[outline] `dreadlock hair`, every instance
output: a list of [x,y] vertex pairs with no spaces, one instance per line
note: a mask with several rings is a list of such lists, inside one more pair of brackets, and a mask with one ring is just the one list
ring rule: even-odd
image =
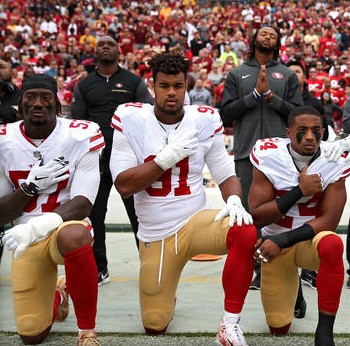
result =
[[[264,27],[262,27],[254,33],[250,40],[249,49],[249,51],[247,57],[248,60],[252,60],[255,56],[255,44],[259,30],[260,30]],[[279,56],[279,52],[281,47],[281,36],[279,30],[278,32],[275,28],[271,28],[277,33],[277,40],[276,47],[274,52],[273,57],[274,60],[278,60]]]
[[185,80],[187,77],[187,73],[190,67],[190,62],[183,54],[179,53],[171,53],[165,52],[167,53],[159,53],[154,56],[148,61],[148,65],[152,72],[154,83],[156,80],[157,72],[161,72],[165,74],[172,74],[174,75],[183,72],[185,76]]
[[[56,116],[61,117],[63,117],[61,108],[61,104],[59,99],[57,95],[58,94],[54,94],[56,105]],[[17,116],[19,119],[23,119],[23,113],[22,104],[23,94],[25,93],[22,93],[19,99],[18,104],[18,111]]]

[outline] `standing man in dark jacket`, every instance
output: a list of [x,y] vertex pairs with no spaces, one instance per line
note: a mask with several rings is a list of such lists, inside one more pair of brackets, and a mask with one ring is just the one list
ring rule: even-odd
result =
[[0,123],[9,123],[13,122],[17,120],[17,107],[20,94],[20,90],[16,85],[12,83],[12,70],[10,64],[4,60],[0,59]]
[[[97,70],[90,74],[84,79],[78,83],[74,91],[74,96],[71,108],[72,118],[79,119],[86,119],[98,123],[105,138],[106,146],[103,152],[100,165],[101,175],[101,179],[98,194],[90,216],[94,230],[94,234],[95,238],[93,248],[94,254],[98,268],[99,276],[99,285],[109,282],[109,276],[107,262],[105,240],[105,220],[108,199],[113,183],[110,172],[109,165],[113,135],[113,130],[110,125],[113,114],[117,106],[124,103],[135,102],[154,103],[146,85],[140,77],[122,68],[118,64],[118,48],[117,43],[112,37],[104,36],[99,39],[96,46]],[[136,238],[138,224],[137,217],[135,214],[133,196],[123,200],[129,218]]]
[[[250,152],[258,139],[274,137],[286,137],[287,118],[292,108],[303,104],[299,82],[295,74],[278,60],[280,45],[280,35],[272,27],[262,27],[251,38],[248,59],[242,65],[231,70],[225,83],[220,114],[225,127],[231,127],[234,121],[234,150],[236,175],[240,180],[243,192],[242,204],[248,209],[247,197],[252,181],[253,167],[249,159]],[[252,283],[251,288],[260,289],[260,265],[256,269],[257,276]]]
[[[12,70],[10,64],[4,60],[0,59],[0,124],[15,122],[17,120],[17,107],[20,94],[20,90],[16,85],[12,83]],[[0,261],[1,259],[3,250],[3,246],[0,245]],[[4,231],[4,227],[0,227],[0,234]]]

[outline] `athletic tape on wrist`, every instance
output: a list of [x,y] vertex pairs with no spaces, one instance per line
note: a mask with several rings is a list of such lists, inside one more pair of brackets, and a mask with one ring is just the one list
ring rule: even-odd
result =
[[267,239],[269,239],[280,247],[280,249],[287,248],[294,245],[295,244],[303,241],[312,239],[315,235],[314,230],[309,224],[305,224],[297,228],[290,231],[281,233],[277,235],[271,235],[265,236],[261,239],[264,241]]
[[296,186],[289,191],[281,197],[276,199],[276,203],[278,208],[283,215],[285,215],[288,211],[299,199],[303,197],[303,194],[299,186]]

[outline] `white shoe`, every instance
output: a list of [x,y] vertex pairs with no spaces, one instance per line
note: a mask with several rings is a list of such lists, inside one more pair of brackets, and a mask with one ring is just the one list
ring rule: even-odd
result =
[[248,346],[244,337],[243,333],[239,324],[239,319],[236,324],[231,324],[227,322],[225,318],[224,318],[220,321],[219,328],[219,329],[217,334],[215,343],[218,345],[225,346]]

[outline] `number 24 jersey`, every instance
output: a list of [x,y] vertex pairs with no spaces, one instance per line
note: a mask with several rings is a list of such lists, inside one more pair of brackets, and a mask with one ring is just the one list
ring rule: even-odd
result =
[[[288,148],[291,139],[278,137],[258,140],[252,150],[250,155],[250,159],[253,165],[264,174],[273,185],[276,197],[280,197],[299,184],[300,173],[296,167],[290,154]],[[320,215],[320,205],[323,193],[308,197],[303,197],[287,212],[285,216],[276,223],[266,226],[262,230],[262,234],[265,235],[279,234],[301,226],[306,222],[315,218]],[[345,178],[350,175],[350,162],[341,157],[337,162],[330,162],[325,155],[324,150],[329,143],[325,142],[321,142],[320,147],[320,156],[310,164],[307,170],[307,174],[312,174],[319,173],[323,181],[323,192],[328,185]]]

